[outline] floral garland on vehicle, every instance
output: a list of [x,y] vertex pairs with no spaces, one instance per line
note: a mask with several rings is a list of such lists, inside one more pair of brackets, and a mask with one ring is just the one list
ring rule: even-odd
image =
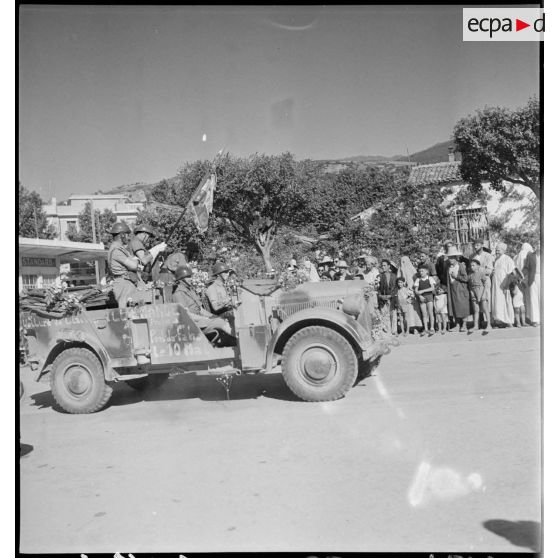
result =
[[367,285],[363,290],[363,295],[370,309],[371,331],[373,339],[377,341],[382,340],[389,340],[392,336],[390,331],[391,325],[389,312],[387,313],[382,311],[377,308],[377,289],[372,285]]
[[106,290],[93,286],[87,289],[78,291],[70,292],[62,286],[52,285],[45,288],[37,288],[29,289],[20,296],[19,301],[20,311],[30,311],[42,317],[53,318],[60,318],[76,314],[85,308],[85,304],[93,300],[106,297]]
[[308,272],[302,269],[295,269],[297,270],[290,271],[288,270],[281,273],[278,278],[278,283],[281,288],[286,291],[291,290],[295,288],[299,285],[309,281],[310,277]]

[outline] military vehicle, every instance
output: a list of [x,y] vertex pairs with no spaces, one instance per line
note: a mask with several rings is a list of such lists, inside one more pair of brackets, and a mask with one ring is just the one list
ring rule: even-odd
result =
[[38,381],[49,381],[53,395],[60,408],[69,413],[90,413],[102,409],[110,399],[113,382],[124,381],[136,389],[155,388],[172,375],[182,373],[214,374],[228,392],[233,375],[240,374],[269,372],[280,363],[286,384],[300,399],[308,401],[328,401],[340,398],[388,352],[393,340],[382,328],[382,324],[368,296],[366,283],[362,281],[303,283],[288,291],[281,289],[274,280],[246,280],[237,289],[238,304],[232,318],[235,346],[219,346],[218,332],[201,331],[183,306],[155,296],[124,308],[85,308],[72,315],[56,319],[42,317],[32,312],[22,312],[21,321],[27,349],[27,359]]

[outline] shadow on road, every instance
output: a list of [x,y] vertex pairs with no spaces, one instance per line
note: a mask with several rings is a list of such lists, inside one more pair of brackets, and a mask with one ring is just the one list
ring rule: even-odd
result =
[[24,457],[30,453],[34,449],[32,445],[23,443],[20,443],[20,458]]
[[[109,402],[108,406],[117,406],[133,404],[142,401],[165,401],[191,399],[197,398],[206,401],[219,401],[227,399],[225,388],[216,380],[216,376],[190,374],[172,376],[161,388],[140,392],[135,390],[123,382],[113,383],[113,393]],[[300,401],[289,389],[285,383],[281,373],[271,373],[269,374],[254,374],[234,376],[230,386],[229,395],[231,401],[237,400],[254,399],[263,396],[268,398],[286,401]],[[33,400],[33,405],[42,409],[49,408],[59,410],[50,390],[29,396]]]
[[483,522],[483,526],[489,531],[506,539],[515,546],[526,547],[536,552],[540,550],[541,542],[541,526],[539,522],[531,521],[511,521],[500,519],[496,519]]

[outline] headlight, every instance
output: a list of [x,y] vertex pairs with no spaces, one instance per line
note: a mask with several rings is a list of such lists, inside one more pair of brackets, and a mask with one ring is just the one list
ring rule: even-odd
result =
[[352,295],[346,297],[343,302],[342,307],[343,312],[349,315],[354,317],[356,319],[360,314],[362,310],[363,305],[363,301],[361,295]]

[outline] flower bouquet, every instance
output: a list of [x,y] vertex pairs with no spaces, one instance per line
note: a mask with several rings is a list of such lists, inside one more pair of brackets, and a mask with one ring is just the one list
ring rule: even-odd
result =
[[295,270],[282,272],[278,278],[278,284],[283,290],[288,291],[295,288],[299,285],[305,282],[309,281],[310,277],[308,271],[301,269],[297,269]]

